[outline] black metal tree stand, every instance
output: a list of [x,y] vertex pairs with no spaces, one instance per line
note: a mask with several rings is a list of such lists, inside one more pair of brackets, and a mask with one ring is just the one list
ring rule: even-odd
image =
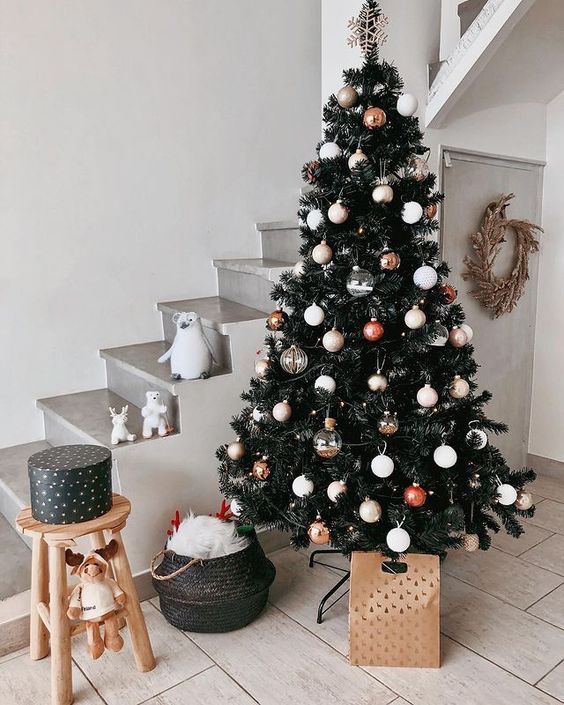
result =
[[315,564],[325,566],[344,573],[343,577],[324,595],[319,604],[317,614],[317,623],[321,624],[323,620],[323,615],[349,592],[349,588],[327,606],[326,605],[327,601],[338,591],[340,587],[344,585],[350,576],[350,570],[329,564],[316,560],[315,556],[322,554],[340,554],[341,551],[334,549],[320,549],[314,551],[310,554],[309,563],[310,569]]

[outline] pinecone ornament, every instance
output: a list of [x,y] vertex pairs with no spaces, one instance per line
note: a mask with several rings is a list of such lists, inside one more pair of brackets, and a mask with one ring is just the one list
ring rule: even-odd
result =
[[463,537],[463,549],[469,552],[473,552],[479,549],[479,538],[477,534],[471,534],[465,533]]

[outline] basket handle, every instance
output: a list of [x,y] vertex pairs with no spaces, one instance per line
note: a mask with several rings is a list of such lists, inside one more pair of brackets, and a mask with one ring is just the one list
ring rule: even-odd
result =
[[202,564],[202,560],[195,558],[189,561],[186,565],[182,566],[175,571],[167,575],[158,575],[155,571],[155,564],[158,559],[161,555],[165,554],[166,550],[162,550],[152,558],[150,569],[152,577],[156,580],[161,581],[168,581],[181,574],[191,567],[196,564]]

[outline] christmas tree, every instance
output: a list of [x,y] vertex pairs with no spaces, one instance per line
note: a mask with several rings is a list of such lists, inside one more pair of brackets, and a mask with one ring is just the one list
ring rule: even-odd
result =
[[500,452],[490,442],[490,436],[508,431],[504,424],[489,420],[482,411],[492,395],[477,388],[471,329],[447,279],[449,267],[439,260],[437,211],[441,198],[423,155],[427,152],[415,113],[417,98],[407,93],[395,67],[379,59],[377,43],[383,19],[377,2],[367,0],[353,26],[353,40],[364,52],[363,68],[344,71],[344,85],[324,106],[324,140],[318,147],[318,158],[304,165],[303,178],[313,187],[300,199],[301,259],[273,288],[272,299],[280,305],[267,319],[268,336],[248,392],[241,395],[247,405],[231,424],[238,439],[218,450],[220,486],[236,516],[251,523],[290,531],[295,547],[328,543],[342,551],[377,550],[392,556],[409,550],[442,555],[452,548],[488,549],[491,532],[503,527],[516,538],[523,530],[517,518],[533,515],[532,498],[523,487],[535,477],[531,470],[511,471]]

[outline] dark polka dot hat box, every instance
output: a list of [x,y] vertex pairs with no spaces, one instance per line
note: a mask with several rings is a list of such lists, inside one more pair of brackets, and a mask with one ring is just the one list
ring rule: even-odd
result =
[[57,524],[78,523],[96,518],[108,512],[112,505],[112,493],[111,474],[112,460],[110,450],[102,446],[94,445],[68,445],[50,448],[32,455],[28,461],[28,471],[30,482],[32,517],[42,523]]

